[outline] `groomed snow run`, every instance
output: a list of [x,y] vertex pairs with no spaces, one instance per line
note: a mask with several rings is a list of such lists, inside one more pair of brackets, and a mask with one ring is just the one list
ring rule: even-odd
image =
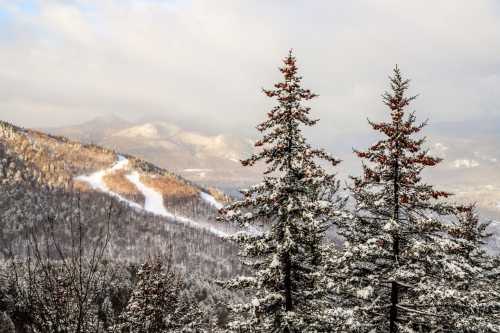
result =
[[118,170],[123,169],[127,166],[129,161],[124,156],[118,155],[118,161],[110,168],[105,170],[101,170],[96,172],[89,175],[83,175],[75,177],[75,180],[86,182],[90,185],[92,189],[100,191],[108,194],[116,198],[121,201],[126,203],[130,206],[137,209],[143,209],[142,206],[121,196],[121,195],[110,190],[103,180],[103,178],[106,174],[114,172]]
[[125,177],[136,186],[139,191],[144,195],[145,201],[144,206],[144,210],[152,213],[158,215],[170,217],[174,217],[172,214],[168,213],[164,206],[162,194],[151,188],[147,186],[141,182],[139,172],[135,171]]
[[219,202],[211,195],[205,192],[201,191],[200,194],[201,197],[204,201],[213,206],[217,209],[221,209],[224,205]]
[[[108,194],[136,209],[146,211],[150,213],[168,218],[186,224],[196,227],[205,229],[221,237],[227,236],[227,234],[210,226],[206,226],[187,217],[176,215],[171,213],[165,208],[162,194],[154,189],[144,184],[140,179],[140,175],[136,170],[126,175],[127,179],[136,186],[138,190],[142,193],[145,199],[144,207],[110,190],[104,182],[103,177],[107,174],[124,169],[128,166],[129,162],[124,156],[118,155],[118,160],[111,168],[98,171],[89,175],[83,175],[75,177],[75,180],[86,182],[94,189]],[[222,206],[214,197],[204,192],[200,192],[201,198],[218,209]]]

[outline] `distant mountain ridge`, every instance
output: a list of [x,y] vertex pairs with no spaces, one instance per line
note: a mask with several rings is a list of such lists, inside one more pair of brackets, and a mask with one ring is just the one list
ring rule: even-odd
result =
[[[92,142],[143,158],[155,164],[173,171],[188,179],[199,183],[233,189],[240,188],[259,181],[262,170],[242,167],[238,160],[246,158],[253,152],[253,145],[250,139],[219,134],[211,136],[181,128],[177,125],[162,121],[149,120],[135,123],[125,121],[115,116],[97,118],[84,124],[68,127],[49,129],[50,133],[67,136],[85,142]],[[500,142],[500,119],[492,118],[491,120],[473,125],[477,132],[468,131],[469,121],[454,121],[433,123],[425,128],[424,134],[429,136],[428,146],[434,154],[445,159],[438,167],[426,173],[426,177],[435,184],[456,193],[459,200],[475,201],[493,217],[500,219]],[[340,146],[333,152],[343,160],[337,171],[344,177],[359,171],[359,163],[352,154],[351,145],[359,148],[374,139],[361,135],[343,138]]]
[[[48,129],[51,133],[63,135],[92,142],[137,156],[173,171],[195,182],[224,188],[231,191],[260,181],[262,169],[244,168],[237,161],[249,156],[253,151],[252,140],[222,134],[208,135],[184,129],[168,122],[147,120],[139,122],[127,122],[116,117],[97,118],[90,122],[75,126],[53,129]],[[424,134],[429,136],[427,143],[432,153],[445,159],[437,167],[425,173],[424,178],[441,189],[453,192],[452,200],[463,202],[476,202],[484,218],[500,221],[500,128],[500,122],[493,121],[489,123],[475,124],[478,129],[474,134],[466,130],[470,124],[466,121],[454,121],[431,124],[424,129]],[[336,171],[342,179],[359,171],[359,161],[352,156],[351,145],[361,149],[374,139],[365,134],[343,137],[339,150],[333,150],[336,156],[343,160]],[[492,224],[496,234],[500,234],[500,222]],[[500,237],[491,245],[500,249]]]
[[193,131],[183,129],[173,124],[163,121],[149,121],[138,123],[131,123],[115,117],[102,117],[80,125],[58,128],[44,129],[49,133],[66,136],[73,139],[88,143],[94,143],[133,155],[139,156],[152,163],[170,170],[193,181],[212,186],[236,186],[255,181],[259,176],[257,171],[244,169],[239,162],[240,159],[245,158],[253,151],[253,143],[249,140],[223,134],[215,135],[207,135]]

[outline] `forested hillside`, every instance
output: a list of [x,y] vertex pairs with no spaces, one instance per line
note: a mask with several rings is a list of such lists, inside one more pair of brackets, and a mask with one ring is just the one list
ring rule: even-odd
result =
[[[2,123],[0,146],[1,159],[0,232],[0,254],[2,262],[0,278],[0,311],[9,316],[19,331],[33,327],[49,319],[36,317],[32,296],[25,298],[13,293],[14,283],[26,284],[29,280],[15,282],[25,273],[26,266],[40,275],[40,265],[53,263],[52,269],[66,260],[72,262],[76,251],[85,262],[81,271],[91,270],[89,256],[96,260],[96,252],[103,251],[96,262],[98,270],[99,282],[111,283],[98,293],[99,299],[113,298],[113,313],[103,321],[97,320],[102,329],[114,323],[125,306],[135,284],[138,269],[147,258],[159,255],[169,258],[169,268],[179,276],[179,291],[210,311],[204,313],[202,320],[215,322],[223,319],[226,295],[213,282],[233,276],[242,269],[235,256],[234,246],[220,237],[232,228],[215,227],[216,206],[229,199],[214,189],[204,189],[171,173],[138,159],[128,156],[126,170],[112,170],[120,157],[115,152],[92,145],[87,145]],[[164,199],[159,204],[169,214],[155,214],[148,211],[144,197],[126,177],[128,173],[137,174],[143,185],[159,194]],[[91,182],[80,180],[101,170],[111,170],[104,173],[102,179],[106,192],[93,187]],[[42,288],[45,280],[62,277],[42,275],[42,281],[30,281]],[[34,267],[24,265],[26,258],[39,262]],[[99,301],[93,294],[88,301],[96,306]],[[33,317],[26,318],[26,312],[34,311]],[[38,330],[54,330],[38,326]],[[58,314],[62,309],[53,308]],[[69,271],[63,276],[76,273]]]

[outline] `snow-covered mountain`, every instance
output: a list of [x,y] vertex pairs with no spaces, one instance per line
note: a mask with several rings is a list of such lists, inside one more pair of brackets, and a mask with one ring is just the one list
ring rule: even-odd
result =
[[136,157],[92,144],[85,144],[33,130],[25,129],[0,121],[0,247],[0,261],[13,255],[23,255],[27,252],[26,238],[44,231],[56,238],[62,249],[71,249],[73,228],[78,224],[84,251],[92,251],[92,244],[105,238],[110,241],[106,249],[108,257],[118,262],[129,263],[142,262],[145,257],[160,253],[168,253],[175,268],[187,276],[193,285],[208,290],[208,307],[214,307],[210,293],[217,288],[208,281],[231,277],[242,270],[237,258],[235,245],[220,237],[234,230],[215,221],[217,210],[228,198],[220,191],[200,185]]
[[[239,160],[246,157],[252,152],[253,146],[249,140],[223,134],[209,135],[181,128],[173,124],[163,121],[149,121],[132,124],[112,117],[94,119],[90,122],[75,126],[47,129],[52,134],[67,136],[73,139],[89,143],[94,143],[133,155],[139,156],[161,167],[166,168],[191,180],[208,185],[215,185],[225,187],[242,185],[255,180],[258,176],[258,172],[241,168]],[[107,125],[113,122],[113,126]]]
[[[146,172],[136,170],[129,159],[119,154],[118,159],[111,167],[96,171],[88,175],[81,175],[72,179],[76,187],[100,191],[116,198],[120,201],[135,209],[144,211],[198,228],[204,228],[217,235],[222,237],[226,235],[225,232],[202,221],[179,214],[167,208],[169,201],[169,197],[173,196],[173,191],[178,192],[179,188],[186,184],[177,184],[175,189],[165,184],[172,183],[172,178],[165,182],[165,176],[156,174],[151,175]],[[224,199],[222,194],[214,190],[202,190],[185,186],[188,188],[183,190],[191,193],[190,198],[186,197],[187,200],[194,200],[201,199],[202,202],[215,209],[220,209],[224,204],[213,196],[216,195],[220,198]]]
[[34,187],[45,187],[73,192],[100,192],[112,196],[133,209],[140,210],[196,227],[202,227],[219,235],[224,233],[208,220],[216,214],[216,210],[229,199],[223,193],[213,188],[200,186],[177,175],[143,160],[130,155],[121,155],[112,150],[91,144],[84,144],[61,137],[50,136],[38,131],[23,129],[1,121],[0,126],[0,173],[2,177],[2,183],[28,184]]

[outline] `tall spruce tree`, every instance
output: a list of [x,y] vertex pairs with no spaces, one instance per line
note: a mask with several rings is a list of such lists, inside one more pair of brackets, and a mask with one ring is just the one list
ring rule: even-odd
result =
[[450,193],[436,190],[421,180],[421,173],[425,168],[434,166],[440,162],[439,158],[432,157],[424,147],[424,138],[415,137],[426,124],[417,124],[414,113],[407,113],[406,109],[415,97],[405,95],[410,81],[403,78],[397,65],[390,80],[391,91],[384,94],[383,99],[390,112],[390,122],[369,122],[372,128],[384,135],[382,139],[365,151],[355,151],[356,155],[363,160],[363,173],[361,177],[352,177],[353,184],[350,188],[355,204],[353,219],[347,223],[342,223],[338,231],[346,240],[344,249],[332,248],[327,266],[338,307],[329,311],[334,329],[338,331],[369,332],[481,332],[473,329],[468,331],[467,325],[486,331],[498,329],[498,322],[480,311],[494,312],[498,301],[494,293],[485,299],[487,286],[476,283],[484,272],[478,263],[470,260],[470,253],[474,252],[479,256],[478,261],[489,261],[479,249],[479,243],[465,240],[459,234],[466,231],[465,225],[458,226],[452,222],[460,209],[443,201]]
[[335,194],[338,184],[334,175],[326,173],[318,162],[323,160],[334,166],[340,162],[322,150],[311,148],[302,133],[301,127],[314,125],[319,121],[309,118],[310,108],[301,104],[316,97],[310,90],[302,88],[295,58],[290,51],[280,69],[284,80],[274,85],[275,89],[263,91],[267,96],[277,100],[277,105],[267,114],[268,118],[256,127],[264,136],[254,144],[259,151],[241,163],[245,166],[251,166],[260,161],[266,162],[267,167],[261,183],[242,191],[244,198],[222,209],[220,220],[237,224],[246,230],[233,237],[240,247],[240,254],[252,272],[252,276],[242,276],[225,283],[229,288],[249,290],[250,302],[233,306],[233,320],[229,326],[230,331],[245,332],[304,332],[321,330],[321,320],[317,317],[318,309],[325,305],[322,289],[318,287],[318,273],[322,263],[322,241],[342,202]]

